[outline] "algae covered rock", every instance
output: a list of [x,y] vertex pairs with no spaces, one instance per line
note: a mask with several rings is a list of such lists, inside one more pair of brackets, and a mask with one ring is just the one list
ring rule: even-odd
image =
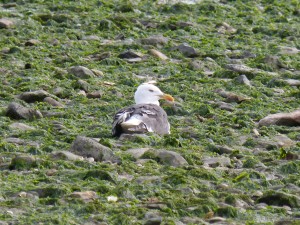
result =
[[78,136],[74,141],[71,146],[70,151],[78,155],[89,158],[89,157],[93,157],[96,161],[101,161],[120,162],[119,158],[115,156],[111,149],[103,145],[102,145],[96,141],[94,139],[82,136]]
[[31,156],[24,155],[20,155],[13,158],[10,165],[10,169],[24,170],[29,169],[36,167],[37,167],[37,162],[35,158]]
[[12,119],[27,119],[29,120],[37,118],[42,118],[43,116],[39,110],[31,109],[23,106],[18,103],[14,102],[13,102],[9,104],[9,105],[6,112],[6,115]]

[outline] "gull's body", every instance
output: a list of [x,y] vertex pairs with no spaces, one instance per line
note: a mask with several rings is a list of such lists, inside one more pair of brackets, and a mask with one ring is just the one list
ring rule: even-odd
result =
[[163,93],[159,88],[152,84],[146,83],[140,85],[135,93],[135,103],[137,104],[122,109],[117,112],[114,117],[112,132],[113,136],[119,136],[123,133],[142,133],[153,132],[159,134],[159,135],[170,134],[170,124],[169,124],[166,112],[159,106],[159,99],[165,99],[171,101],[175,100],[169,95]]

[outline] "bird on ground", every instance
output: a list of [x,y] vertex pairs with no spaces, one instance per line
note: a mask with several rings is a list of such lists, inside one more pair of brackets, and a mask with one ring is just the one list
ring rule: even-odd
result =
[[160,135],[170,134],[170,124],[169,124],[166,112],[160,106],[159,100],[164,99],[171,102],[174,102],[174,99],[171,95],[163,93],[158,87],[151,83],[142,83],[137,89],[134,96],[135,104],[121,109],[115,114],[112,127],[112,135],[118,137],[122,134],[125,133],[129,134],[153,132]]

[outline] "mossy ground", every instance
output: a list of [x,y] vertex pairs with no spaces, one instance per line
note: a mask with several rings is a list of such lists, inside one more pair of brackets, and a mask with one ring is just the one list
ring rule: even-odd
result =
[[[275,186],[283,187],[287,184],[293,184],[299,187],[299,160],[288,162],[279,161],[281,152],[278,147],[255,154],[250,151],[242,151],[246,147],[251,150],[254,127],[265,137],[271,137],[281,132],[295,141],[299,141],[298,130],[274,126],[257,128],[256,122],[271,113],[294,111],[300,106],[299,90],[281,81],[286,78],[300,79],[300,54],[280,54],[280,46],[300,48],[300,5],[298,1],[205,1],[195,4],[160,4],[150,1],[82,1],[4,0],[0,13],[0,17],[14,20],[14,28],[0,30],[0,73],[1,77],[0,100],[0,153],[1,157],[0,220],[13,224],[81,224],[105,221],[109,224],[142,224],[150,202],[161,203],[157,208],[163,218],[162,224],[171,224],[185,216],[203,218],[209,212],[225,217],[232,223],[261,224],[270,224],[282,218],[299,218],[299,207],[293,207],[291,214],[282,208],[254,209],[252,195],[257,190],[264,192]],[[159,80],[158,85],[163,91],[172,95],[182,106],[177,109],[166,107],[171,125],[171,135],[160,138],[153,136],[133,142],[124,142],[121,148],[113,148],[122,159],[121,165],[75,161],[54,160],[49,157],[50,153],[59,150],[67,150],[77,135],[100,138],[100,143],[114,147],[117,140],[111,137],[111,118],[118,109],[133,103],[133,95],[137,86],[144,81],[135,75],[154,77]],[[173,168],[151,160],[141,167],[123,151],[130,148],[148,147],[175,151],[181,154],[190,165],[182,168]],[[37,129],[30,131],[18,131],[8,127],[14,121],[5,116],[7,105],[13,101],[18,101],[27,106],[43,111],[60,112],[59,116],[22,122]],[[158,49],[170,58],[181,61],[163,61],[151,56],[139,63],[128,63],[117,56],[129,48],[147,55],[149,46],[143,45],[137,40],[158,34],[169,38],[169,43]],[[202,166],[204,157],[218,156],[211,145],[227,145],[235,149],[230,158],[240,157],[244,165],[243,170],[235,170],[233,164],[229,171],[216,168],[206,169]],[[101,90],[104,94],[100,99],[89,99],[78,94],[77,78],[63,71],[77,65],[102,71],[104,76],[87,79],[90,91]],[[191,60],[172,48],[185,42],[199,51],[198,61],[208,57],[212,58],[220,67],[212,76],[190,69],[189,64]],[[43,89],[51,93],[58,87],[64,89],[59,99],[67,106],[60,109],[51,106],[44,102],[29,104],[16,100],[16,95],[26,91]],[[227,70],[228,57],[241,59],[242,63],[250,67],[278,73],[275,77],[268,74],[246,75],[251,79],[252,87],[239,84],[234,80],[238,73]],[[211,101],[225,101],[215,90],[219,88],[252,98],[240,104],[232,103],[235,109],[231,112],[221,109]],[[33,155],[38,160],[34,167],[10,171],[5,165],[18,153]],[[72,192],[90,190],[97,192],[100,198],[87,203],[68,198]],[[269,170],[275,171],[279,178],[270,180],[254,168],[258,162],[263,162]],[[17,137],[24,140],[37,142],[40,146],[18,145],[6,141],[6,137]],[[39,198],[21,198],[15,195],[23,191],[27,192],[41,190],[45,194]],[[270,66],[263,60],[270,55],[277,56],[284,68]],[[219,33],[218,29],[224,21],[237,30],[237,33]],[[103,60],[91,60],[90,55],[110,52],[111,56]],[[140,176],[159,176],[160,180],[135,182]],[[241,211],[235,204],[239,198],[251,206]],[[24,46],[29,39],[36,39],[41,42],[34,46]],[[177,27],[177,22],[192,22],[193,26]],[[247,145],[242,146],[238,140],[242,136],[248,137]],[[106,201],[109,195],[119,196],[116,203]],[[60,122],[65,128],[59,132],[52,121]],[[131,175],[133,180],[119,180],[118,175]],[[145,27],[141,21],[148,21],[155,24],[155,28]],[[242,58],[243,52],[250,52],[256,57]],[[228,190],[216,189],[217,185],[226,183]],[[287,150],[299,155],[299,146]],[[58,170],[52,177],[46,174],[52,168]],[[86,38],[91,35],[97,36],[100,40],[90,40]],[[119,35],[124,35],[125,41],[115,39]],[[225,202],[228,206],[220,207],[219,202]],[[281,89],[283,93],[279,96],[275,89]],[[5,7],[12,2],[17,3],[12,7]],[[104,171],[97,175],[92,171]],[[240,192],[229,193],[237,188]],[[281,188],[285,193],[291,190]],[[114,82],[112,86],[104,82]],[[198,119],[204,116],[204,121]]]

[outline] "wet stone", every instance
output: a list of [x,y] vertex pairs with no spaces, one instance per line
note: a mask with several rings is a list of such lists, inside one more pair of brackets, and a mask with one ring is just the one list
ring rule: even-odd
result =
[[13,102],[14,103],[10,103],[7,109],[6,116],[10,117],[12,119],[27,119],[29,120],[37,118],[42,118],[43,116],[40,111],[34,109],[30,109],[23,106],[17,103]]
[[140,58],[142,57],[142,54],[135,52],[131,50],[127,50],[129,51],[125,51],[120,54],[119,55],[118,57],[123,59],[127,59]]
[[161,35],[156,35],[152,36],[149,36],[151,37],[141,39],[141,43],[147,45],[153,45],[155,46],[164,45],[168,43],[169,39]]
[[14,26],[14,22],[10,20],[5,18],[1,18],[0,21],[0,29],[3,28],[7,28],[5,29],[12,28]]
[[237,77],[236,80],[238,83],[243,84],[249,86],[251,86],[251,84],[249,80],[246,75],[241,75]]
[[298,110],[288,113],[282,113],[272,114],[267,116],[259,121],[259,126],[268,126],[272,125],[291,126],[299,126],[300,124],[300,110]]
[[75,76],[79,78],[86,79],[91,78],[95,76],[93,72],[89,69],[85,67],[81,66],[72,66],[74,67],[70,67],[68,70],[69,73],[74,75]]
[[181,52],[181,53],[187,57],[192,57],[190,58],[197,57],[199,55],[195,48],[192,47],[187,44],[183,43],[185,44],[182,44],[174,48],[173,49],[173,50],[177,50]]
[[109,161],[115,163],[119,163],[120,159],[114,155],[114,154],[111,149],[107,147],[102,145],[93,139],[88,137],[78,136],[73,142],[70,151],[78,155],[89,158],[89,157],[93,157],[96,161]]
[[47,97],[42,101],[46,102],[51,105],[55,107],[63,107],[65,106],[61,103],[57,101],[51,97]]
[[36,90],[38,91],[25,92],[19,95],[18,98],[28,103],[32,103],[38,101],[43,101],[45,97],[49,97],[50,95],[49,93],[43,90]]

